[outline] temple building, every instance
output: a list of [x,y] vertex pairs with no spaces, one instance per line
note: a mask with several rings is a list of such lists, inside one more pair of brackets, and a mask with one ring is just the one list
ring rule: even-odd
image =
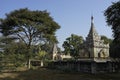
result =
[[105,61],[107,61],[109,58],[109,44],[104,44],[104,40],[101,40],[101,35],[100,37],[95,29],[95,27],[93,21],[93,17],[91,17],[91,26],[88,36],[87,35],[86,40],[83,44],[83,48],[80,52],[80,58],[84,58],[89,59],[89,58],[95,61],[99,61],[99,58],[101,61],[101,59]]

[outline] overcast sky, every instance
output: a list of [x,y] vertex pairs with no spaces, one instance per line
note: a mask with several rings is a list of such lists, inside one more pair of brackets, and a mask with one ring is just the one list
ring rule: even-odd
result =
[[87,35],[89,31],[90,27],[91,19],[91,15],[95,16],[94,17],[94,21],[95,27],[99,35],[104,35],[110,38],[112,38],[112,32],[110,27],[108,27],[105,21],[105,18],[103,14],[105,9],[113,3],[111,2],[120,1],[118,0],[0,0],[0,18],[4,18],[5,17],[5,13],[9,13],[11,11],[16,10],[14,9],[27,8],[33,10],[47,10],[54,19],[61,27],[56,33],[57,38],[59,42],[59,46],[60,48],[63,43],[63,41],[72,34],[76,34],[84,37],[84,39]]

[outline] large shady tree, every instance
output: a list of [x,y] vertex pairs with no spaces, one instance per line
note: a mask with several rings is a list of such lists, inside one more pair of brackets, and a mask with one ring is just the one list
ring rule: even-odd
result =
[[107,21],[108,26],[110,26],[112,30],[114,39],[112,45],[112,47],[113,57],[118,58],[120,58],[120,1],[116,2],[113,2],[112,5],[111,5],[106,9],[104,14],[106,18],[106,23]]
[[17,41],[21,41],[25,43],[28,52],[26,53],[28,62],[28,67],[29,67],[30,51],[32,45],[35,45],[40,43],[41,42],[46,42],[48,41],[57,42],[57,40],[55,36],[55,34],[56,30],[60,28],[60,27],[53,19],[47,11],[37,11],[39,10],[33,11],[26,8],[25,9],[13,10],[15,11],[8,13],[10,14],[6,14],[6,18],[2,19],[1,18],[1,22],[0,26],[1,32],[4,36],[9,37],[13,37],[17,39]]

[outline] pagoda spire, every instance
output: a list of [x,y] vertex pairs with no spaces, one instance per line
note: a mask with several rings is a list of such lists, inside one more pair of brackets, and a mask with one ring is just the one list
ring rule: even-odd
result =
[[96,38],[94,37],[99,35],[98,34],[95,28],[94,23],[94,18],[95,17],[91,16],[91,26],[88,36],[90,38],[93,40]]
[[90,31],[91,33],[96,32],[94,25],[93,19],[95,18],[92,16],[91,17],[91,27]]
[[92,15],[91,17],[91,23],[93,23],[93,21],[94,17]]
[[95,33],[96,35],[97,33],[95,29],[94,22],[94,18],[95,17],[91,16],[91,25],[90,32],[88,33],[93,34]]

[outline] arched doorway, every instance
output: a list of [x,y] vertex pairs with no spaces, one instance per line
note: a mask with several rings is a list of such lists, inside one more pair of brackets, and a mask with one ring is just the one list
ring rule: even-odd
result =
[[99,53],[98,52],[98,57],[101,58],[105,58],[105,53],[104,49],[101,49]]

